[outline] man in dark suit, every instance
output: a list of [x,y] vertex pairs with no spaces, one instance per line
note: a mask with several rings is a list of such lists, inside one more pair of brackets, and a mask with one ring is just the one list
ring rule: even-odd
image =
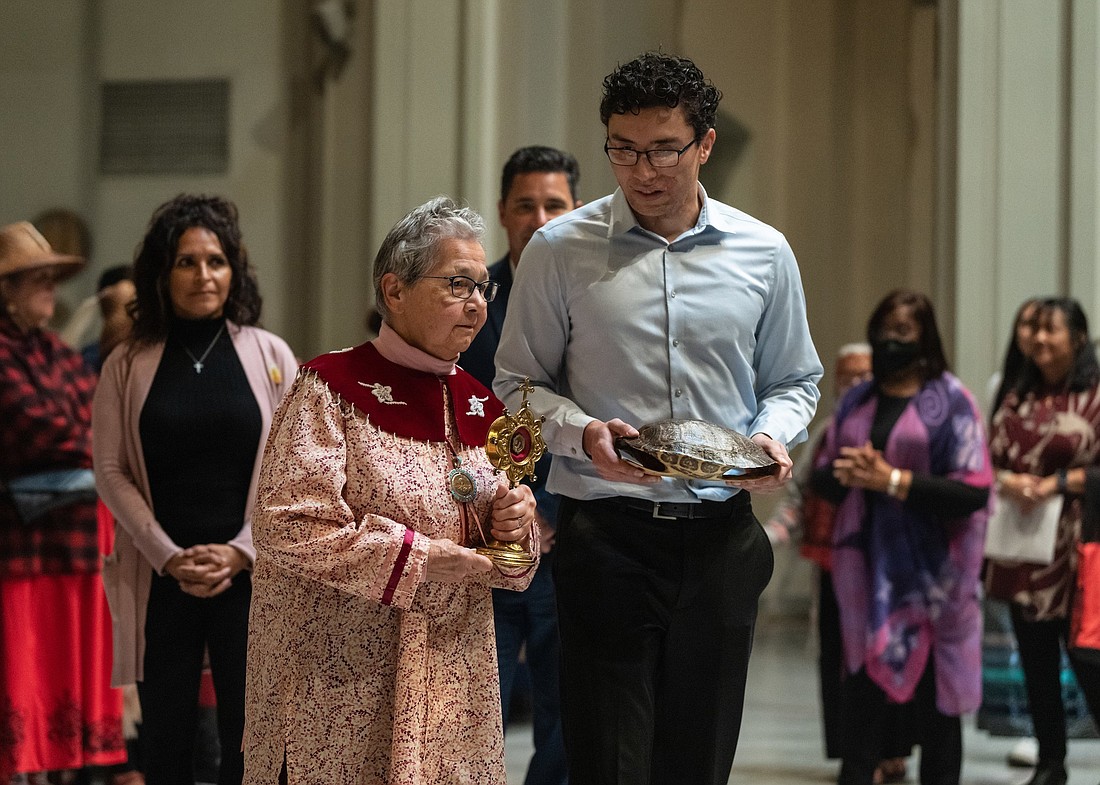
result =
[[489,277],[500,284],[496,298],[489,304],[487,321],[470,346],[462,355],[460,365],[491,389],[495,372],[494,357],[505,318],[514,273],[523,250],[535,232],[549,221],[581,205],[575,196],[579,172],[576,160],[570,154],[548,147],[532,146],[518,149],[506,162],[502,175],[501,196],[498,206],[499,220],[508,237],[508,254],[488,268]]
[[[521,649],[525,645],[532,690],[534,751],[524,785],[563,785],[568,780],[560,726],[557,613],[551,571],[557,498],[543,488],[550,464],[548,456],[539,463],[533,487],[538,504],[537,513],[542,534],[543,560],[529,588],[522,593],[494,590],[494,608],[503,715],[505,727]],[[498,210],[500,221],[508,236],[508,254],[489,268],[489,278],[501,284],[495,299],[489,303],[487,321],[458,363],[491,390],[495,371],[494,358],[505,318],[514,272],[521,254],[535,232],[552,219],[582,204],[575,198],[579,167],[573,156],[553,148],[534,146],[517,149],[504,166]]]

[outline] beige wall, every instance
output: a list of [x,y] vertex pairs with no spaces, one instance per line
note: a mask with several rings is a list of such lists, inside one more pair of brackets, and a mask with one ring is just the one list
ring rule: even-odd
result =
[[100,176],[95,179],[90,213],[99,248],[97,258],[103,266],[130,261],[155,206],[181,192],[220,193],[235,201],[240,211],[242,232],[258,275],[265,302],[264,322],[280,330],[284,327],[286,260],[281,223],[282,176],[286,105],[280,58],[279,19],[268,0],[191,0],[186,3],[150,3],[143,0],[100,0],[95,48],[97,78],[104,80],[191,78],[226,78],[230,80],[230,120],[229,171],[223,176]]
[[[257,269],[265,302],[265,323],[285,331],[286,269],[281,219],[286,112],[278,7],[264,0],[196,0],[186,3],[151,3],[140,0],[6,0],[0,6],[0,98],[8,109],[0,113],[0,222],[28,218],[50,205],[74,209],[89,222],[94,241],[93,265],[62,291],[63,305],[70,306],[92,290],[97,272],[107,266],[130,261],[154,207],[181,191],[222,193],[238,203],[244,235]],[[231,79],[230,167],[225,177],[100,176],[97,172],[98,97],[100,80],[216,77]]]
[[[66,207],[86,216],[90,201],[88,160],[95,150],[95,136],[89,132],[90,120],[87,96],[93,85],[85,74],[85,38],[89,23],[89,8],[83,0],[50,0],[48,14],[37,0],[5,0],[0,6],[0,106],[5,107],[0,112],[0,224],[30,219],[47,208]],[[95,280],[90,273],[84,273],[68,285],[72,300]]]
[[[97,266],[128,260],[154,205],[181,190],[220,191],[238,201],[267,302],[266,321],[306,354],[362,340],[374,248],[393,221],[413,205],[439,192],[466,198],[489,219],[491,258],[505,250],[495,213],[500,164],[518,146],[541,142],[571,149],[582,164],[581,196],[591,200],[613,189],[597,112],[601,78],[616,64],[652,47],[694,57],[725,93],[723,105],[751,135],[736,166],[708,165],[703,179],[714,194],[775,225],[788,235],[801,263],[815,338],[823,357],[862,332],[869,308],[889,288],[906,284],[935,294],[956,365],[967,383],[979,388],[998,360],[1015,304],[1036,291],[1072,291],[1098,319],[1100,288],[1096,234],[1100,163],[1097,155],[1097,7],[1067,0],[942,0],[936,5],[894,0],[645,0],[629,10],[610,0],[357,0],[349,64],[339,75],[313,80],[321,49],[308,19],[312,0],[200,0],[182,5],[123,0],[7,0],[0,4],[0,97],[10,109],[0,114],[0,220],[16,220],[58,204],[88,214],[95,236]],[[95,172],[97,87],[100,79],[223,75],[233,80],[231,170],[220,178],[99,177]],[[91,272],[65,291],[70,299],[90,286]]]
[[871,307],[890,289],[904,285],[931,292],[934,269],[932,239],[935,103],[932,63],[935,59],[934,10],[903,0],[750,0],[729,4],[699,1],[685,4],[684,29],[692,30],[689,53],[724,92],[723,107],[747,126],[752,137],[722,197],[785,232],[798,258],[806,291],[812,334],[828,369],[829,359],[842,344],[862,338]]

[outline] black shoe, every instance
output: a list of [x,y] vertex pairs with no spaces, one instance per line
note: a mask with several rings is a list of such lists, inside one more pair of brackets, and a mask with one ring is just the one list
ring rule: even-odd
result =
[[1068,779],[1068,775],[1064,763],[1060,762],[1052,764],[1040,762],[1037,767],[1033,776],[1025,785],[1067,785]]

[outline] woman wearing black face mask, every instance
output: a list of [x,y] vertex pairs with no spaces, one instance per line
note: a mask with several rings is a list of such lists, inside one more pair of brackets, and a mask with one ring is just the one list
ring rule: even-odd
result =
[[924,785],[959,785],[962,757],[961,714],[976,709],[980,701],[981,623],[979,581],[991,470],[980,413],[971,393],[948,371],[931,303],[923,294],[898,289],[880,302],[869,320],[867,336],[872,348],[873,379],[851,390],[840,403],[812,480],[816,491],[837,505],[833,558],[834,589],[840,611],[846,675],[844,686],[846,741],[838,785],[869,785],[899,717],[912,724],[904,729],[921,748],[920,781]]

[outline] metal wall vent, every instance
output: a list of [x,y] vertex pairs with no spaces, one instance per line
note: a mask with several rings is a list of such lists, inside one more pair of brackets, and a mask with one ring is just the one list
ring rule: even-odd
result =
[[149,81],[106,82],[102,86],[102,127],[100,153],[100,172],[106,174],[223,174],[228,167],[229,80]]

